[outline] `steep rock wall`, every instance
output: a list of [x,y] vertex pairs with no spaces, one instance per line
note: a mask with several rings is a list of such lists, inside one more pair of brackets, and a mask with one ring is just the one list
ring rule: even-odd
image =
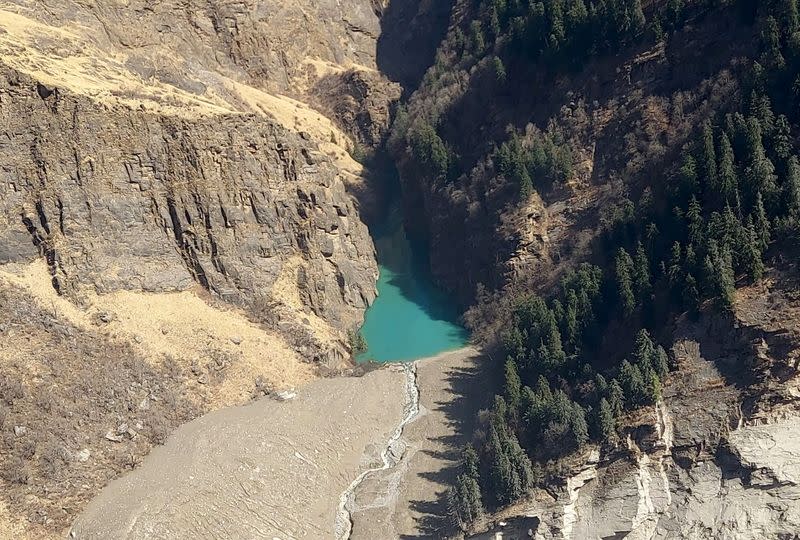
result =
[[[3,221],[0,263],[26,261],[41,253],[47,260],[57,289],[79,301],[82,287],[90,287],[101,293],[125,289],[163,292],[188,289],[195,282],[273,325],[283,321],[298,344],[315,340],[299,318],[306,308],[341,332],[354,326],[373,297],[376,272],[372,243],[331,161],[300,136],[256,115],[226,115],[190,120],[135,111],[119,106],[104,106],[66,91],[47,89],[13,70],[3,70],[0,82],[0,118],[7,132],[0,146],[0,211]],[[293,311],[296,317],[281,317]]]

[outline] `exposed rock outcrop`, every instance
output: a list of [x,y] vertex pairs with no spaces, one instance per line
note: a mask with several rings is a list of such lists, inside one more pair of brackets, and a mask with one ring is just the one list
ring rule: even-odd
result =
[[[33,80],[7,69],[0,80],[0,115],[8,133],[1,145],[0,211],[3,221],[0,262],[26,261],[41,253],[49,264],[55,288],[79,301],[83,286],[100,293],[125,289],[163,292],[188,289],[195,282],[276,327],[286,322],[299,345],[322,337],[304,330],[299,318],[304,309],[342,331],[358,323],[363,310],[374,297],[375,264],[371,240],[330,160],[294,133],[254,115],[224,115],[190,120],[131,110],[123,106],[106,107],[59,89],[43,101]],[[331,344],[316,349],[319,355]]]

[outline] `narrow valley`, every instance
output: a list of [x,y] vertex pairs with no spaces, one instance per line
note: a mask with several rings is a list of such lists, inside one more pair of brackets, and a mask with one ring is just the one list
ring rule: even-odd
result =
[[0,0],[0,540],[137,540],[254,539],[413,540],[799,539],[800,513],[800,6],[799,0],[129,0]]

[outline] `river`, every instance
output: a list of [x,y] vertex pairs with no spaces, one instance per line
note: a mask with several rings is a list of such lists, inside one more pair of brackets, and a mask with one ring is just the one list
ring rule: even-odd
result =
[[367,341],[368,349],[357,357],[357,361],[394,362],[409,361],[460,348],[467,344],[468,335],[464,328],[458,324],[459,310],[450,297],[435,286],[429,268],[426,249],[424,245],[409,238],[404,229],[400,204],[391,204],[382,223],[371,226],[371,232],[376,248],[380,274],[377,285],[378,297],[371,307],[366,311],[361,333]]

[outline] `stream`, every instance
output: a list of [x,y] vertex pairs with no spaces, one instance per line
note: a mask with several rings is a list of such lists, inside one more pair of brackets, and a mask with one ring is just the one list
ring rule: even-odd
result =
[[409,363],[402,366],[405,373],[405,391],[404,416],[390,437],[381,453],[381,465],[366,470],[359,474],[341,495],[335,521],[335,535],[337,540],[348,540],[352,531],[352,519],[351,514],[356,490],[371,473],[395,467],[403,455],[396,455],[394,446],[402,436],[405,426],[416,418],[419,412],[419,402],[420,394],[417,382],[417,369],[415,363]]

